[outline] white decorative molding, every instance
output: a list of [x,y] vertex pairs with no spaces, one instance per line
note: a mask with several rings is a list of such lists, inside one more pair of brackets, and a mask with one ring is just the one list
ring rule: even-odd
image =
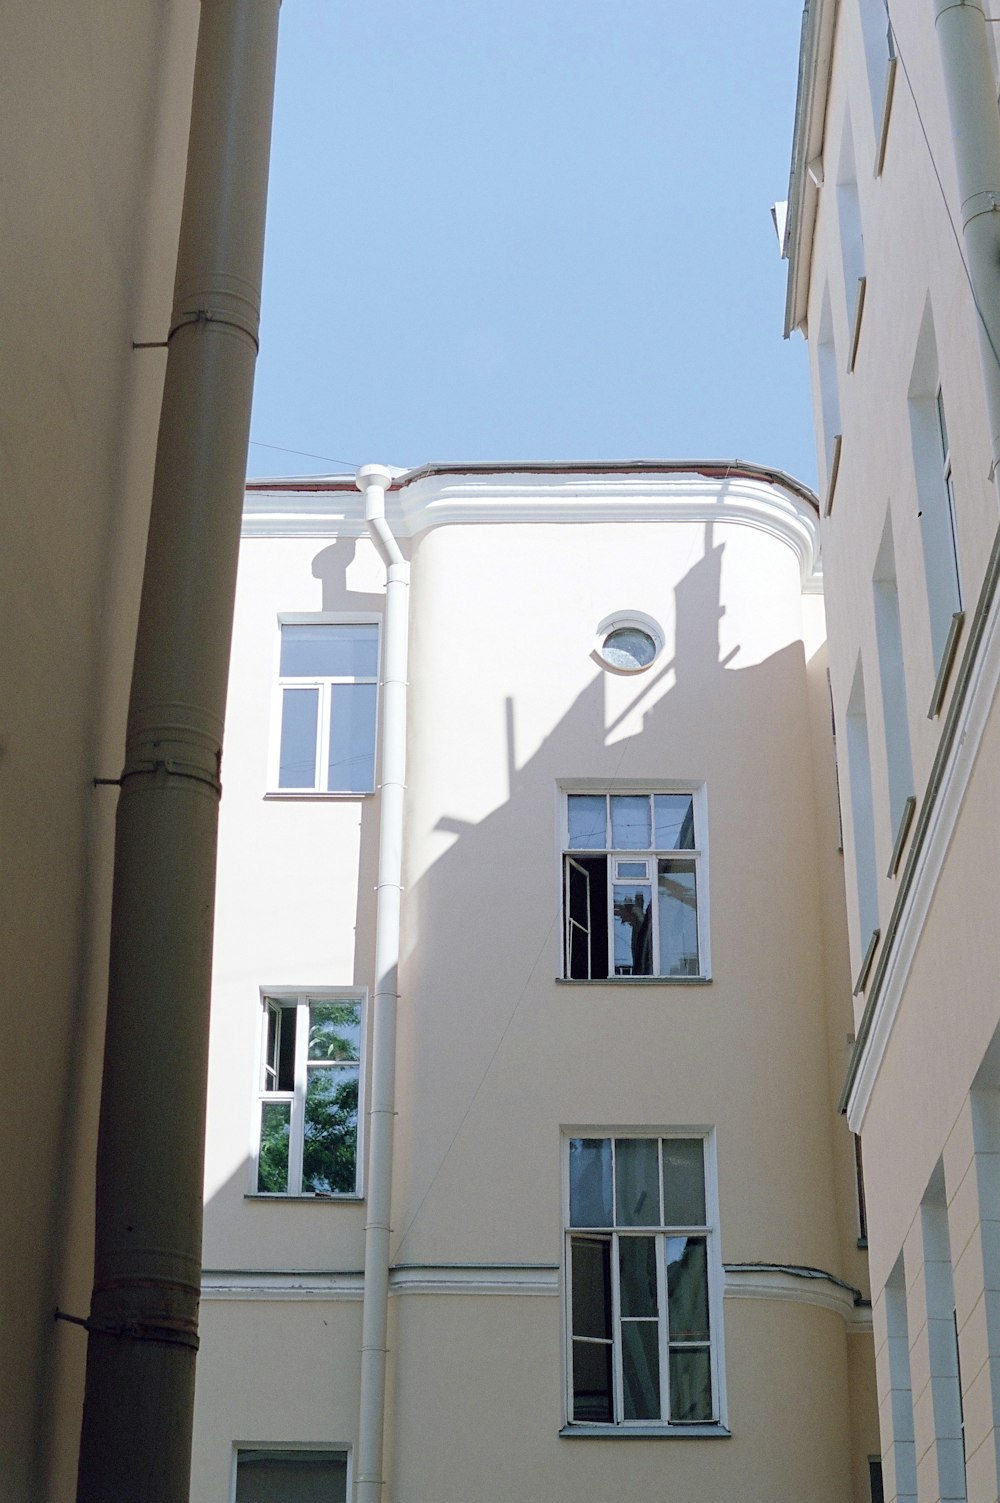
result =
[[[390,1271],[390,1292],[397,1294],[556,1295],[559,1288],[559,1265],[460,1264],[456,1265],[399,1265]],[[268,1301],[272,1300],[361,1301],[364,1290],[363,1272],[205,1270],[202,1276],[202,1300]]]
[[871,1305],[855,1303],[855,1291],[822,1270],[764,1265],[745,1264],[725,1266],[725,1297],[778,1300],[817,1306],[840,1314],[851,1333],[872,1331]]
[[360,1271],[343,1273],[308,1271],[272,1271],[204,1270],[202,1275],[201,1294],[202,1301],[215,1300],[359,1300],[363,1298],[364,1278]]
[[[672,522],[737,524],[756,528],[789,546],[797,558],[804,588],[814,590],[819,586],[819,514],[805,489],[736,469],[729,474],[721,463],[711,474],[692,469],[546,469],[518,471],[412,472],[412,478],[402,477],[386,496],[388,520],[399,537],[415,537],[437,526],[509,523],[575,524]],[[244,537],[360,536],[366,532],[363,497],[344,476],[327,479],[253,484],[246,492],[243,526]]]
[[398,1294],[555,1295],[559,1292],[559,1265],[504,1265],[398,1265],[390,1272],[390,1291]]
[[[417,1264],[395,1266],[390,1273],[390,1290],[393,1294],[556,1296],[560,1289],[560,1272],[558,1264]],[[202,1277],[202,1300],[255,1301],[287,1300],[306,1301],[361,1301],[365,1281],[362,1272],[205,1270]],[[838,1312],[853,1331],[871,1329],[870,1309],[854,1305],[854,1292],[822,1270],[745,1264],[725,1267],[724,1297],[778,1299],[815,1305]]]
[[874,1088],[887,1050],[918,945],[956,825],[1000,681],[1000,590],[991,601],[981,640],[932,807],[925,836],[917,854],[914,869],[888,955],[873,1015],[846,1104],[850,1130],[861,1135]]

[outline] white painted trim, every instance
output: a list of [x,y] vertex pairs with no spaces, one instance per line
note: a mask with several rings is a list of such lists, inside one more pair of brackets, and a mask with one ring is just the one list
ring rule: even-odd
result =
[[[560,1293],[560,1270],[557,1264],[400,1265],[391,1270],[390,1287],[393,1294],[555,1296]],[[362,1272],[204,1270],[202,1277],[203,1301],[362,1301],[364,1280]],[[821,1271],[796,1274],[777,1269],[725,1266],[723,1270],[722,1293],[724,1298],[774,1299],[812,1305],[840,1313],[851,1332],[871,1330],[871,1312],[867,1306],[855,1306],[852,1292]],[[714,1307],[711,1313],[721,1338],[723,1322]],[[725,1353],[719,1352],[720,1365]]]
[[[804,587],[816,587],[820,550],[818,517],[806,501],[777,485],[738,474],[722,479],[689,473],[639,471],[613,474],[577,472],[488,475],[458,474],[423,476],[387,493],[387,509],[394,533],[411,538],[440,525],[532,523],[562,524],[644,522],[724,523],[751,526],[787,544],[798,559]],[[243,534],[245,538],[363,536],[366,532],[362,498],[338,487],[317,489],[316,484],[300,489],[250,490],[245,499]]]
[[725,1298],[742,1298],[776,1300],[812,1305],[839,1313],[852,1333],[873,1330],[870,1306],[856,1306],[852,1292],[828,1275],[818,1271],[794,1273],[779,1269],[725,1266]]
[[862,1133],[871,1098],[886,1054],[918,944],[950,844],[1000,682],[1000,590],[992,600],[981,643],[952,741],[909,889],[889,953],[875,1011],[847,1103],[848,1122],[853,1132]]
[[[527,1295],[556,1295],[559,1291],[559,1270],[556,1264],[522,1265],[399,1265],[390,1271],[390,1291],[396,1294]],[[202,1299],[254,1301],[285,1300],[362,1301],[365,1280],[362,1272],[254,1271],[205,1270],[202,1276]]]

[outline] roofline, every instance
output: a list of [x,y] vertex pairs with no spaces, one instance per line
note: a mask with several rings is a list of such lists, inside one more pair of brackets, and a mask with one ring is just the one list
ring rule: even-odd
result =
[[783,254],[789,263],[784,328],[784,338],[803,325],[807,312],[811,253],[818,199],[818,188],[808,173],[808,164],[822,152],[833,50],[833,38],[839,0],[804,0],[788,197],[788,207]]
[[[663,460],[634,459],[618,461],[549,461],[428,463],[395,476],[389,489],[399,491],[412,484],[431,477],[447,475],[572,474],[600,474],[657,473],[675,475],[692,474],[711,479],[740,478],[768,483],[783,489],[819,514],[819,499],[809,487],[781,470],[740,460]],[[292,491],[300,492],[354,490],[355,482],[353,473],[326,477],[282,477],[271,479],[247,479],[247,492]]]

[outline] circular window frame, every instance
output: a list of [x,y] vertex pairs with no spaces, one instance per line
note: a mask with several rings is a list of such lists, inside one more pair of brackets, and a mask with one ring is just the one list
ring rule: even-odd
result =
[[[597,626],[591,655],[605,671],[628,677],[632,677],[649,671],[659,658],[665,644],[664,635],[659,623],[645,613],[633,610],[620,610],[607,616]],[[615,631],[629,628],[639,631],[652,640],[654,648],[653,655],[649,662],[632,667],[625,667],[609,660],[605,654],[605,647],[608,637]]]

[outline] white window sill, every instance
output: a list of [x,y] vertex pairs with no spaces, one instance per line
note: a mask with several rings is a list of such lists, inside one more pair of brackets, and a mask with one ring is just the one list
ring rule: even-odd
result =
[[705,985],[711,983],[712,977],[708,975],[698,976],[621,976],[601,978],[580,978],[558,977],[554,978],[557,984],[575,986],[642,986],[657,985],[676,986]]
[[559,1431],[560,1438],[615,1440],[653,1439],[666,1440],[701,1438],[731,1438],[731,1433],[724,1425],[717,1423],[666,1426],[662,1425],[602,1425],[568,1424]]
[[362,792],[312,790],[268,790],[263,794],[264,801],[333,801],[360,800],[374,797],[374,789]]
[[359,1204],[365,1200],[363,1194],[345,1193],[325,1195],[309,1194],[294,1195],[280,1192],[245,1192],[244,1199],[249,1200],[282,1203],[303,1203],[327,1205],[350,1203]]

